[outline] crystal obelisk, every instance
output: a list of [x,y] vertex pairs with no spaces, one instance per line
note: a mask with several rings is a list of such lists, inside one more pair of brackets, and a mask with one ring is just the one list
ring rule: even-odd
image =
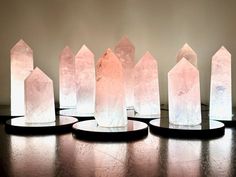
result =
[[96,83],[95,77],[95,73],[94,54],[84,45],[83,45],[75,57],[76,79],[75,78],[76,84],[76,97],[77,102],[76,106],[77,114],[91,114],[95,112],[95,81]]
[[128,108],[132,108],[134,105],[134,83],[133,72],[135,64],[135,49],[134,45],[130,42],[128,38],[126,36],[122,38],[115,47],[114,51],[116,55],[120,60],[122,64],[124,73],[125,89],[126,107]]
[[14,116],[21,116],[25,114],[24,93],[24,81],[25,79],[30,73],[33,69],[33,52],[31,48],[22,40],[19,40],[11,50],[11,101],[11,115]]
[[54,99],[53,82],[49,77],[38,68],[36,67],[32,72],[25,80],[25,122],[28,123],[43,123],[54,122],[55,120],[55,112]]
[[231,74],[231,55],[225,47],[221,47],[215,54],[212,58],[211,82],[210,101],[210,108],[209,115],[210,117],[214,117],[216,119],[231,119],[232,117],[232,105]]
[[187,59],[187,60],[195,66],[197,67],[197,55],[195,51],[186,43],[185,43],[183,47],[178,51],[177,55],[176,59],[177,57],[177,62],[178,62],[183,58]]
[[96,101],[95,118],[100,126],[109,127],[121,127],[127,125],[127,116],[125,103],[124,86],[124,79],[123,75],[122,64],[114,53],[108,48],[105,53],[98,61],[96,65]]
[[155,114],[160,116],[160,101],[159,90],[158,71],[158,67],[156,59],[148,52],[147,51],[144,55],[135,66],[134,73],[134,105],[135,111],[142,115],[150,115]]
[[59,96],[60,108],[75,108],[76,104],[76,96],[75,77],[75,68],[74,55],[70,48],[67,45],[62,51],[60,55],[59,74]]
[[169,122],[174,124],[181,125],[197,125],[201,123],[201,108],[200,93],[199,72],[197,68],[184,58],[178,62],[168,73],[168,88],[169,110]]

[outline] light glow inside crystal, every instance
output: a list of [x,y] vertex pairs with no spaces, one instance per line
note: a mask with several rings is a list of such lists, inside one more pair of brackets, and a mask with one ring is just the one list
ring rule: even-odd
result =
[[177,55],[176,59],[177,57],[177,62],[178,62],[183,58],[187,59],[187,60],[195,66],[197,67],[197,55],[195,51],[186,43],[185,43],[183,47],[178,51]]

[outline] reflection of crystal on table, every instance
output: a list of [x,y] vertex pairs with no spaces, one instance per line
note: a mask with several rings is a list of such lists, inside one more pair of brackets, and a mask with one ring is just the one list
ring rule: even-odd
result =
[[197,66],[197,55],[193,49],[186,43],[185,43],[183,47],[178,51],[177,58],[177,62],[178,62],[183,58],[187,59],[187,60],[195,66]]
[[14,116],[24,115],[25,114],[24,93],[24,81],[25,79],[30,73],[33,69],[33,52],[31,48],[22,40],[19,40],[11,50],[11,101],[11,115]]
[[70,48],[67,45],[62,51],[60,55],[59,78],[59,83],[60,85],[59,90],[60,108],[71,108],[76,106],[76,96],[74,74],[75,76],[75,68],[74,55]]
[[145,54],[136,65],[134,71],[134,108],[136,112],[142,115],[150,115],[154,114],[160,116],[160,100],[159,91],[158,72],[158,68],[156,59],[148,52],[145,53]]
[[36,67],[33,71],[25,80],[25,121],[28,123],[41,123],[54,122],[55,120],[55,113],[54,98],[53,83],[51,79],[44,73],[38,68]]
[[201,123],[201,109],[200,92],[199,73],[196,67],[195,67],[189,62],[184,58],[176,64],[168,73],[168,87],[169,109],[169,122],[174,124],[181,125],[196,125]]
[[215,54],[212,58],[211,82],[210,101],[210,107],[209,116],[212,118],[222,120],[227,120],[232,119],[232,105],[231,74],[231,55],[227,50],[226,48],[222,47],[215,53]]
[[127,116],[125,104],[124,85],[123,71],[121,63],[114,53],[109,49],[108,49],[102,57],[98,61],[96,67],[96,105],[95,118],[100,126],[109,127],[118,127],[127,125]]

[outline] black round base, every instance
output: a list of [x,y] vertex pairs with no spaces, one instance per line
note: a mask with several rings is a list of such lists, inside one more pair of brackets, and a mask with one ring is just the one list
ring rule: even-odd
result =
[[150,121],[150,130],[153,134],[157,134],[166,137],[180,138],[191,139],[207,139],[216,138],[224,135],[224,132],[225,128],[223,123],[217,121],[207,120],[209,121],[204,121],[200,124],[195,126],[188,126],[176,125],[169,123],[169,122],[168,118],[165,118],[161,119],[157,119]]
[[10,120],[7,120],[5,124],[5,129],[7,133],[14,134],[37,134],[41,135],[46,134],[56,134],[70,132],[72,129],[72,125],[78,121],[76,118],[63,116],[57,116],[55,122],[47,123],[36,123],[28,124],[30,123],[25,123],[25,119],[24,117],[14,118]]
[[148,135],[148,125],[142,122],[136,121],[128,120],[128,125],[125,127],[113,127],[115,128],[102,127],[98,126],[96,120],[89,120],[87,121],[79,122],[75,124],[72,126],[73,130],[73,132],[76,138],[91,141],[109,141],[113,142],[118,141],[130,141],[142,138]]
[[59,113],[60,115],[65,116],[70,116],[75,117],[79,119],[79,121],[89,120],[94,119],[94,114],[77,114],[79,113],[75,110],[77,109],[67,109],[63,110],[60,110]]

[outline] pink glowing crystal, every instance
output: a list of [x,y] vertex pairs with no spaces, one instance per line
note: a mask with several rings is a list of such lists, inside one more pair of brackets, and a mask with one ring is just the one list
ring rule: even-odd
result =
[[30,123],[41,123],[54,122],[55,120],[55,113],[54,98],[53,83],[51,79],[44,73],[38,68],[36,67],[33,71],[25,80],[25,122]]
[[126,107],[133,107],[134,103],[134,84],[133,71],[135,63],[135,48],[133,44],[131,43],[127,37],[123,37],[118,43],[115,47],[114,51],[120,60],[121,61],[124,73],[125,89]]
[[75,68],[74,55],[70,48],[67,45],[62,51],[60,55],[59,76],[59,82],[60,86],[59,89],[60,93],[59,96],[60,108],[72,108],[76,106],[76,96],[75,76]]
[[96,103],[95,118],[100,126],[109,127],[119,127],[127,125],[127,116],[125,103],[124,86],[124,82],[123,71],[121,63],[114,53],[108,48],[105,53],[98,61],[96,65]]
[[200,93],[199,72],[196,67],[195,67],[189,62],[184,58],[183,58],[169,71],[168,76],[168,87],[169,109],[169,122],[174,124],[181,125],[196,125],[201,123],[201,108]]
[[76,93],[77,103],[76,107],[78,115],[79,114],[90,113],[94,113],[95,111],[95,73],[94,54],[84,45],[83,45],[75,57],[76,78]]
[[183,47],[178,51],[177,58],[177,62],[178,62],[183,58],[187,59],[187,60],[195,66],[197,66],[197,55],[193,49],[186,43],[185,43]]
[[24,81],[27,76],[28,76],[33,69],[33,52],[31,48],[22,40],[21,40],[16,43],[16,44],[11,50],[11,101],[11,115],[16,116],[25,114],[24,93]]
[[134,71],[134,105],[135,111],[142,115],[151,115],[153,114],[160,115],[160,99],[159,92],[158,71],[158,67],[156,59],[148,52],[145,53],[145,54],[136,65]]
[[211,82],[210,103],[210,109],[209,114],[210,116],[215,118],[216,119],[231,119],[232,117],[232,105],[231,74],[231,55],[225,47],[221,47],[215,54],[212,58]]

